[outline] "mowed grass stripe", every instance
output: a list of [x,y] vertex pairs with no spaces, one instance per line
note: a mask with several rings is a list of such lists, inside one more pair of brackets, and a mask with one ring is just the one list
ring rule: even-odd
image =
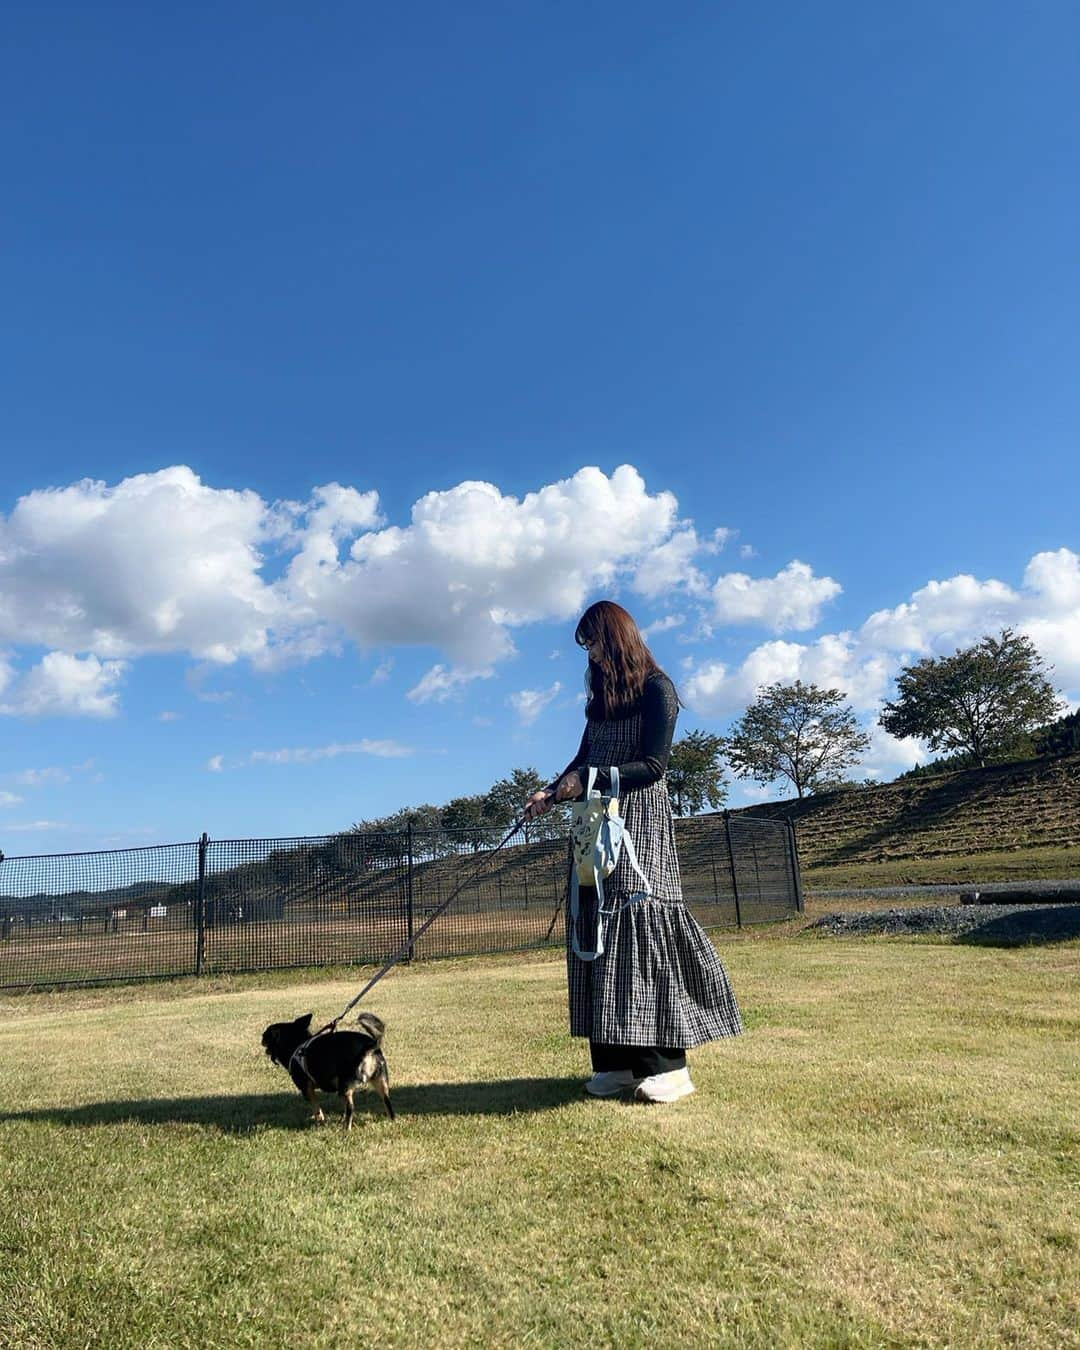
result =
[[0,1043],[3,1058],[0,1343],[24,1346],[333,1346],[371,1339],[390,1345],[1078,1345],[1077,1137],[1080,1100],[1080,945],[1006,950],[907,942],[794,939],[726,943],[722,949],[748,1019],[748,1036],[694,1053],[697,1095],[667,1110],[581,1100],[588,1055],[566,1035],[563,964],[543,957],[446,963],[395,971],[370,1000],[385,1019],[397,1123],[365,1096],[350,1139],[337,1126],[308,1127],[301,1098],[257,1047],[264,1023],[313,1009],[318,1020],[335,1014],[356,989],[353,977],[248,979],[222,986],[103,990],[4,1001]]

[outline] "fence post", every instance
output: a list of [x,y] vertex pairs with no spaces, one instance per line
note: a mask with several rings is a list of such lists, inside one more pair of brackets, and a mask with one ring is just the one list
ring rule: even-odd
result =
[[734,898],[736,914],[737,926],[742,928],[741,910],[736,866],[729,811],[725,810],[723,814],[724,818]]
[[205,831],[198,842],[198,866],[196,900],[196,928],[197,932],[195,972],[197,976],[202,973],[205,956],[205,884],[208,835]]
[[792,870],[796,901],[797,911],[801,913],[805,912],[805,906],[801,875],[801,866],[798,849],[796,829],[793,820],[789,817],[787,821],[790,845],[789,854]]
[[408,821],[406,830],[407,854],[406,885],[406,920],[408,952],[404,962],[409,963],[413,958],[414,912],[413,879],[413,829],[412,822]]

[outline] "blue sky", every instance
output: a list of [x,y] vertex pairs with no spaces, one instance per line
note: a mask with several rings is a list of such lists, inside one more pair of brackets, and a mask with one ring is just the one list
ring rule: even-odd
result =
[[[0,212],[0,846],[11,855],[185,838],[320,833],[412,803],[479,791],[518,764],[554,773],[577,746],[582,666],[571,632],[583,604],[613,595],[636,613],[688,703],[679,727],[723,730],[763,681],[800,676],[845,687],[868,728],[900,665],[1011,623],[1033,634],[1073,706],[1080,700],[1079,274],[1080,20],[1074,6],[882,6],[565,4],[165,8],[41,4],[8,8],[0,59],[5,193]],[[877,734],[865,771],[890,778],[920,753]]]

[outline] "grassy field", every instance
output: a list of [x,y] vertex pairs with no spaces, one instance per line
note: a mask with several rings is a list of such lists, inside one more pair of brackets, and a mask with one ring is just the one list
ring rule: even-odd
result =
[[366,1096],[351,1138],[336,1124],[314,1128],[284,1074],[261,1057],[257,1039],[265,1022],[311,1010],[332,1016],[355,990],[356,977],[283,974],[3,999],[0,1128],[0,1344],[23,1347],[345,1346],[362,1340],[390,1346],[1080,1346],[1077,1120],[1080,1114],[1080,944],[1003,950],[925,942],[777,937],[775,932],[720,940],[751,1034],[694,1053],[698,1095],[667,1109],[581,1099],[586,1051],[565,1034],[564,969],[548,955],[445,962],[395,971],[371,999],[386,1021],[397,1122]]

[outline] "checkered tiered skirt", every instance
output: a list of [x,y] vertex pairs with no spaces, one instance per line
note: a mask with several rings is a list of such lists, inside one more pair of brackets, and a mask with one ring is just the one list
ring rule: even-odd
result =
[[[604,884],[606,904],[616,908],[605,934],[605,952],[593,962],[581,962],[567,945],[571,1034],[609,1045],[685,1048],[743,1032],[742,1020],[727,973],[710,940],[684,904],[667,781],[663,777],[651,786],[623,793],[620,809],[636,848],[638,862],[653,887],[652,899],[625,904],[641,884],[624,854]],[[637,715],[614,722],[589,721],[589,764],[604,767],[640,759],[641,717]],[[595,949],[596,891],[582,886],[579,943],[586,950]]]

